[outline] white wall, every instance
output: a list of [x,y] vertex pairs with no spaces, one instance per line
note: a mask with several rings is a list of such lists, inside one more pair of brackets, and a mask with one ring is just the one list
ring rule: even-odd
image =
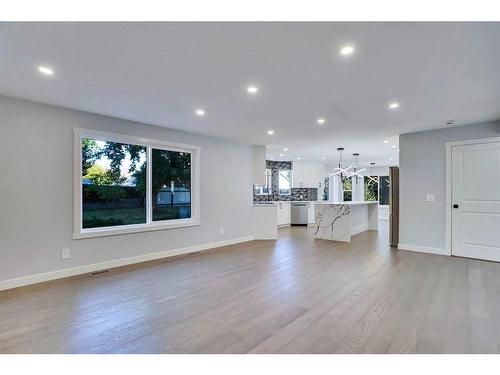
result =
[[352,201],[364,201],[364,181],[363,177],[358,177],[357,179],[354,175],[352,178]]
[[[445,249],[445,143],[455,141],[493,137],[498,136],[500,128],[498,122],[490,122],[465,126],[449,128],[440,130],[401,135],[399,139],[400,153],[400,232],[399,239],[400,243],[409,247],[426,247],[430,249]],[[435,202],[426,202],[426,193],[435,194]]]
[[[0,281],[30,275],[168,250],[244,237],[252,235],[252,147],[215,138],[191,134],[143,124],[0,96]],[[201,226],[88,239],[72,240],[73,220],[73,126],[201,146]],[[71,259],[60,260],[61,248],[71,248]],[[224,227],[224,236],[220,235],[220,227]]]
[[340,175],[330,175],[329,182],[329,200],[333,202],[342,202],[343,200],[343,190],[342,181]]
[[252,146],[252,181],[253,185],[261,186],[259,185],[265,185],[266,181],[266,150],[265,146],[254,145],[256,146]]

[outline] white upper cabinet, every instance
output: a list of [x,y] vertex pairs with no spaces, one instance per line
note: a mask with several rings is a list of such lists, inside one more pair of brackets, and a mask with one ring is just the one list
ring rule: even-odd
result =
[[292,187],[297,188],[318,188],[323,187],[323,181],[325,174],[326,169],[324,165],[320,163],[311,162],[307,161],[295,161],[292,163],[293,173],[293,182]]

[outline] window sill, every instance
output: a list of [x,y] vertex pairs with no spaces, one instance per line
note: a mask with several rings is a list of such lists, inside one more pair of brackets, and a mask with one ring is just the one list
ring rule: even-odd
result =
[[159,223],[142,224],[121,226],[110,228],[109,227],[103,228],[98,228],[82,230],[73,234],[73,239],[80,239],[100,237],[146,232],[195,226],[200,226],[200,221],[195,219],[185,219],[183,220],[173,220],[167,223],[163,222]]

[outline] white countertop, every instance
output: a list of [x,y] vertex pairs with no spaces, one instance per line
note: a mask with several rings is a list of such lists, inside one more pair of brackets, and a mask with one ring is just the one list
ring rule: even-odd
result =
[[[269,201],[272,203],[276,203],[274,204],[281,203],[319,203],[324,201],[320,201],[316,200],[315,201],[299,200],[279,200],[277,201]],[[266,204],[268,203],[254,203],[254,205],[257,205]]]
[[354,205],[373,204],[378,204],[378,202],[376,201],[355,201],[339,202],[321,201],[317,201],[316,204],[329,205]]
[[252,205],[259,207],[265,206],[269,206],[271,207],[275,206],[279,203],[312,203],[326,205],[342,205],[340,204],[349,205],[353,205],[372,204],[376,204],[379,202],[375,201],[352,201],[342,202],[322,201],[269,201],[272,203],[255,203]]

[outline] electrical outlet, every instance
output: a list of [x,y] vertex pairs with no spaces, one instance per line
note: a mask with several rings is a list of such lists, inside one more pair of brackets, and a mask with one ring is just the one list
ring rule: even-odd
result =
[[430,202],[434,202],[435,200],[435,194],[429,193],[427,193],[426,196],[426,201]]
[[222,226],[220,229],[220,235],[224,235],[224,229]]
[[70,250],[69,248],[65,248],[61,250],[61,259],[69,259],[70,257]]

